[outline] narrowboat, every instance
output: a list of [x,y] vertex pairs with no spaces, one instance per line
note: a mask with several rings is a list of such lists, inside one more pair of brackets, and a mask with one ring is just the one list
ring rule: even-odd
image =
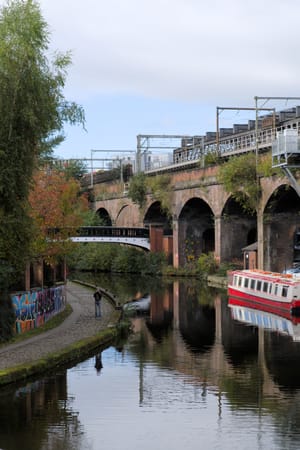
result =
[[299,274],[285,274],[266,271],[255,269],[250,270],[236,270],[228,272],[228,295],[236,300],[237,304],[241,300],[248,303],[250,307],[255,308],[267,307],[269,312],[275,312],[279,311],[294,315],[300,315],[300,278]]

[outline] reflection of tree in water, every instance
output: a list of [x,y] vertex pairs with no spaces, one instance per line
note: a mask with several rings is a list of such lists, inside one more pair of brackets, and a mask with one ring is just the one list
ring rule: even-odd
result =
[[0,448],[18,448],[24,450],[48,450],[57,449],[72,450],[88,448],[84,440],[83,428],[78,419],[78,413],[72,411],[70,403],[67,397],[66,371],[58,375],[28,384],[16,390],[13,387],[0,390]]
[[149,292],[155,292],[159,293],[164,291],[169,282],[161,277],[156,277],[150,276],[122,274],[106,273],[97,273],[97,274],[82,272],[77,273],[73,273],[72,277],[104,288],[116,295],[116,297],[124,300],[124,302],[134,299],[138,292],[142,295]]
[[184,283],[180,284],[180,292],[179,315],[180,331],[183,339],[191,350],[195,352],[202,352],[206,351],[214,344],[215,338],[215,311],[214,306],[215,290],[210,288],[206,284],[204,285],[196,282],[187,284]]

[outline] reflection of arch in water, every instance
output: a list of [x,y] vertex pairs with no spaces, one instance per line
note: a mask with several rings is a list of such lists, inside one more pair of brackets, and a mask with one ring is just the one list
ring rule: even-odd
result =
[[281,388],[293,391],[300,388],[300,342],[292,342],[290,337],[281,335],[279,334],[271,333],[265,336],[265,359],[269,374],[275,383]]
[[182,338],[189,348],[194,352],[203,352],[208,351],[210,347],[214,344],[215,338],[215,309],[210,305],[195,305],[195,307],[187,310],[180,313],[180,324],[179,328]]
[[178,311],[179,317],[179,328],[182,338],[185,343],[192,351],[199,352],[205,352],[214,344],[216,336],[216,324],[214,303],[215,293],[215,289],[209,287],[205,284],[190,280],[189,282],[184,282],[180,284],[179,295],[179,307]]
[[253,357],[257,358],[258,352],[258,329],[255,327],[249,326],[232,319],[231,315],[231,311],[226,302],[222,302],[222,342],[224,350],[229,359],[229,362],[234,366],[239,366],[245,361],[253,358]]
[[166,311],[165,310],[163,319],[159,321],[156,320],[154,321],[150,318],[146,320],[146,324],[147,328],[151,334],[155,341],[159,343],[162,342],[163,338],[168,335],[168,333],[171,328],[173,319],[173,315],[171,311]]

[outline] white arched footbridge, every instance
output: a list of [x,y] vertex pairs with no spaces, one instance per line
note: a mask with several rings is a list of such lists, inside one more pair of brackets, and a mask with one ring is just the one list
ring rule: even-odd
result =
[[145,228],[136,228],[101,226],[88,226],[86,227],[80,227],[77,231],[76,236],[71,236],[70,239],[74,242],[82,242],[115,243],[125,244],[140,247],[150,251],[150,246],[149,229]]

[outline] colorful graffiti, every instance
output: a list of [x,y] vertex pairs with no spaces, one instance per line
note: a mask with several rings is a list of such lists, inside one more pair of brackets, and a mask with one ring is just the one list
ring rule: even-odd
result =
[[14,293],[12,296],[12,302],[15,310],[16,320],[16,333],[22,333],[30,329],[37,328],[47,322],[52,317],[64,309],[66,304],[65,289],[65,285],[44,289],[36,289],[26,292]]

